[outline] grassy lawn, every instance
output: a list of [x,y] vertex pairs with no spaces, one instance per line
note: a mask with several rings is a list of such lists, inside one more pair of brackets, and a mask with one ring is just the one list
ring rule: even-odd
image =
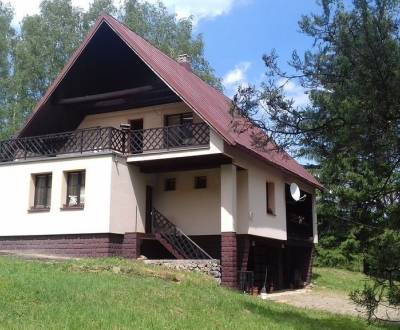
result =
[[364,284],[367,279],[362,273],[349,271],[348,270],[328,268],[323,268],[315,267],[313,270],[313,276],[312,283],[316,289],[334,291],[339,293],[348,294],[353,290],[357,289],[362,288]]
[[140,263],[116,259],[88,260],[60,262],[27,261],[5,257],[0,257],[0,329],[7,329],[241,329],[385,329],[384,325],[367,327],[363,320],[313,311],[308,311],[270,302],[266,302],[221,288],[212,281],[198,274],[172,272],[162,268],[146,266]]

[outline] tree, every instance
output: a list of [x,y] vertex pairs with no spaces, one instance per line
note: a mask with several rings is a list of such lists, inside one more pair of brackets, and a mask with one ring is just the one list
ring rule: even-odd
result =
[[[322,194],[318,210],[323,244],[330,248],[339,248],[349,257],[355,254],[365,254],[365,264],[374,265],[379,257],[372,242],[383,240],[388,230],[398,231],[400,227],[400,108],[400,41],[399,26],[400,2],[396,0],[353,0],[352,5],[339,0],[322,0],[321,13],[303,16],[299,24],[302,32],[313,39],[315,45],[302,56],[294,51],[290,63],[293,73],[282,72],[277,63],[278,57],[274,51],[263,57],[266,67],[266,79],[259,89],[254,86],[240,89],[234,99],[233,112],[245,116],[248,120],[244,126],[243,121],[235,121],[236,130],[247,129],[248,123],[267,132],[267,138],[259,138],[254,142],[260,147],[265,147],[269,141],[275,141],[278,149],[288,148],[297,155],[309,157],[321,165],[319,172],[320,179],[330,193]],[[310,102],[309,106],[299,107],[284,95],[285,85],[294,81],[308,91]],[[398,306],[398,300],[392,298],[389,302]],[[378,278],[371,272],[376,284],[379,285]],[[396,264],[396,270],[400,269],[399,259]],[[394,288],[392,294],[400,294]]]
[[30,112],[38,100],[40,99],[66,62],[83,38],[84,32],[82,21],[82,12],[78,9],[73,7],[70,0],[45,0],[40,5],[40,13],[36,15],[26,16],[23,20],[21,26],[21,31],[16,45],[14,62],[15,72],[13,79],[13,83],[15,87],[17,96],[15,102],[20,118],[19,125]]
[[8,134],[11,128],[14,124],[14,119],[13,112],[9,105],[10,100],[12,97],[12,83],[11,85],[12,67],[11,63],[12,57],[12,47],[13,45],[15,32],[11,26],[11,24],[13,17],[13,12],[10,6],[5,4],[0,1],[0,139]]

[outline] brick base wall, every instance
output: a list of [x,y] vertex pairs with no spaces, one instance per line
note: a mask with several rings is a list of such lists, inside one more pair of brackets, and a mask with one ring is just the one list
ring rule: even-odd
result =
[[126,233],[123,240],[121,248],[122,248],[122,253],[121,253],[124,258],[136,259],[140,257],[141,251],[140,246],[141,248],[141,233]]
[[120,234],[103,233],[105,234],[82,234],[26,236],[0,237],[0,250],[14,250],[29,251],[54,255],[70,256],[75,257],[98,257],[121,256],[129,258],[137,258],[140,254],[138,233],[128,233],[124,235]]
[[233,232],[221,233],[221,267],[222,273],[221,280],[221,284],[228,287],[233,288],[237,288],[237,270],[238,272],[237,263],[237,240],[236,233]]

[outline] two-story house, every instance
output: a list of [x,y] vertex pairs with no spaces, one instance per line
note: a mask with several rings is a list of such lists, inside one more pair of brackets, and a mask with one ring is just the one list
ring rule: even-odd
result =
[[[230,100],[193,74],[185,57],[175,61],[110,16],[103,14],[33,111],[32,115],[16,136],[0,143],[0,250],[12,249],[42,251],[53,254],[100,257],[109,256],[191,259],[217,258],[221,261],[223,285],[237,286],[238,271],[252,271],[258,284],[262,281],[267,267],[269,280],[275,288],[288,288],[309,280],[313,248],[317,240],[315,205],[315,189],[322,189],[317,180],[293,159],[283,153],[256,150],[252,145],[251,131],[238,135],[231,129]],[[298,203],[290,196],[289,185],[294,182],[298,185],[304,198]]]

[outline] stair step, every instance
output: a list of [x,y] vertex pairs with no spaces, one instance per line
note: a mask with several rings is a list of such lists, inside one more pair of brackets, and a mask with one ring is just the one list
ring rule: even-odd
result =
[[185,259],[179,252],[174,249],[172,245],[168,243],[169,242],[160,235],[162,234],[156,234],[155,236],[158,241],[167,249],[167,251],[171,253],[175,258],[180,259]]

